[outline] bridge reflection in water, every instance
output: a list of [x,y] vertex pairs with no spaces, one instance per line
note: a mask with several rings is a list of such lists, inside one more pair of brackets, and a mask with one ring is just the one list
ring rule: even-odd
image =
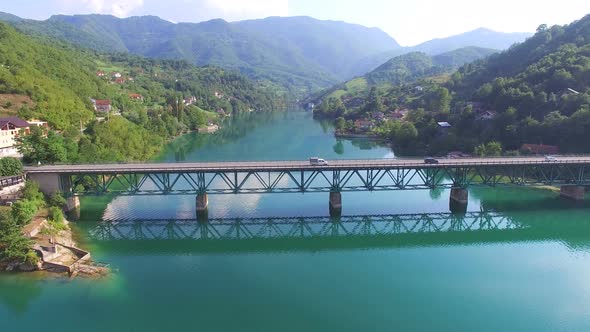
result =
[[493,243],[514,243],[534,241],[558,241],[573,250],[588,250],[590,246],[590,210],[581,206],[569,210],[570,220],[563,220],[562,209],[550,209],[541,211],[481,212],[470,212],[465,214],[437,213],[390,215],[344,216],[337,219],[326,217],[290,217],[211,219],[205,223],[194,220],[108,220],[89,225],[89,237],[99,242],[109,242],[108,248],[120,253],[154,250],[177,253],[287,251],[309,251],[372,248],[393,248],[468,245],[477,245]]
[[336,219],[328,217],[279,217],[244,219],[210,219],[206,224],[195,220],[125,220],[100,222],[90,232],[91,237],[100,241],[134,240],[143,241],[166,240],[214,241],[218,240],[237,241],[271,239],[301,239],[371,237],[396,237],[405,235],[428,234],[446,234],[472,232],[526,230],[529,226],[500,213],[490,212],[472,212],[462,215],[446,213],[424,214],[392,215],[347,216]]

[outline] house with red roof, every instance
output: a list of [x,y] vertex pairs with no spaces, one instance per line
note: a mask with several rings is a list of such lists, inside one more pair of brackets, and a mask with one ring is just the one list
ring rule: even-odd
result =
[[111,101],[109,100],[91,99],[95,111],[98,112],[109,112],[112,110]]
[[557,146],[552,145],[534,144],[523,144],[520,149],[520,152],[524,154],[548,155],[554,154],[558,154],[559,152],[559,147]]
[[128,95],[130,99],[142,102],[144,101],[144,97],[140,94],[134,93]]

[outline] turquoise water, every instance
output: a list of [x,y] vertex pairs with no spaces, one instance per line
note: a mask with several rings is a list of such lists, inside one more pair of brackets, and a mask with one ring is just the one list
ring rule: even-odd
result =
[[[547,191],[519,188],[470,190],[468,213],[464,216],[449,215],[448,191],[413,191],[343,194],[343,217],[340,224],[328,220],[328,194],[305,194],[209,196],[211,224],[203,225],[190,220],[195,218],[194,197],[129,197],[84,199],[80,221],[75,225],[82,246],[91,250],[95,260],[110,264],[115,271],[107,280],[41,280],[29,275],[0,275],[0,326],[7,331],[57,330],[64,331],[373,331],[588,331],[590,326],[590,204],[568,202]],[[389,149],[367,141],[336,141],[329,127],[315,121],[306,112],[269,115],[254,115],[225,124],[223,131],[213,136],[187,135],[171,143],[159,159],[163,161],[190,161],[306,159],[313,155],[328,159],[394,157]]]

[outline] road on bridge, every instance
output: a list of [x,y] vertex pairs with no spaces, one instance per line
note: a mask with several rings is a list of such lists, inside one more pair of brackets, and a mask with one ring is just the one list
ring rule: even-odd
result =
[[426,164],[422,159],[383,159],[361,160],[328,160],[328,165],[311,165],[309,161],[258,161],[167,163],[96,164],[76,165],[53,165],[31,166],[25,167],[25,172],[36,174],[42,173],[75,174],[141,173],[145,172],[154,173],[199,172],[216,172],[239,171],[237,172],[260,171],[323,170],[327,171],[334,170],[376,169],[383,168],[438,168],[470,166],[496,166],[566,164],[590,164],[590,156],[559,156],[552,160],[547,160],[543,157],[462,158],[452,159],[437,159],[439,164]]

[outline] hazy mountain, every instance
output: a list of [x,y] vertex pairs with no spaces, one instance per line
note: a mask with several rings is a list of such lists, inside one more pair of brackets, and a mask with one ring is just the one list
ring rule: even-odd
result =
[[317,102],[334,97],[338,98],[343,97],[355,97],[363,99],[366,97],[371,87],[376,86],[384,88],[398,86],[418,81],[425,78],[443,75],[449,75],[462,65],[484,58],[497,52],[497,50],[474,47],[466,47],[433,56],[428,55],[422,52],[413,52],[397,56],[389,60],[372,71],[364,75],[343,83],[338,84],[331,88],[312,96],[310,100]]
[[374,70],[363,76],[371,85],[380,84],[390,84],[395,85],[407,83],[426,77],[445,73],[449,73],[463,65],[488,56],[497,52],[497,50],[474,47],[467,47],[432,56],[422,52],[413,52],[394,57]]
[[23,20],[8,14],[0,17],[25,33],[49,36],[69,41],[81,46],[109,52],[128,52],[150,57],[186,59],[198,65],[215,65],[238,70],[256,79],[267,79],[294,88],[294,92],[305,93],[351,77],[359,69],[354,66],[361,59],[370,55],[400,48],[396,41],[379,29],[340,22],[318,20],[306,17],[271,18],[230,23],[218,19],[200,23],[185,23],[175,24],[153,16],[135,17],[121,19],[106,15],[78,15],[72,16],[56,15],[45,21]]
[[354,73],[357,75],[361,75],[376,68],[390,59],[399,55],[412,52],[421,52],[430,55],[434,55],[468,47],[475,47],[488,49],[503,50],[507,49],[512,45],[516,43],[522,42],[532,35],[532,33],[506,33],[493,31],[485,28],[481,28],[461,34],[444,38],[434,39],[418,45],[410,47],[405,47],[372,55],[362,59],[356,64],[356,68],[368,68],[367,71]]
[[434,63],[440,66],[448,67],[453,68],[457,68],[465,64],[473,62],[480,59],[484,58],[500,51],[496,49],[478,47],[472,46],[468,46],[443,53],[439,54],[433,56]]
[[444,38],[434,39],[410,48],[413,51],[417,51],[429,54],[438,54],[469,46],[475,46],[492,49],[503,50],[508,48],[512,45],[523,41],[532,35],[532,33],[508,33],[498,32],[484,28],[480,28],[475,30],[457,35]]

